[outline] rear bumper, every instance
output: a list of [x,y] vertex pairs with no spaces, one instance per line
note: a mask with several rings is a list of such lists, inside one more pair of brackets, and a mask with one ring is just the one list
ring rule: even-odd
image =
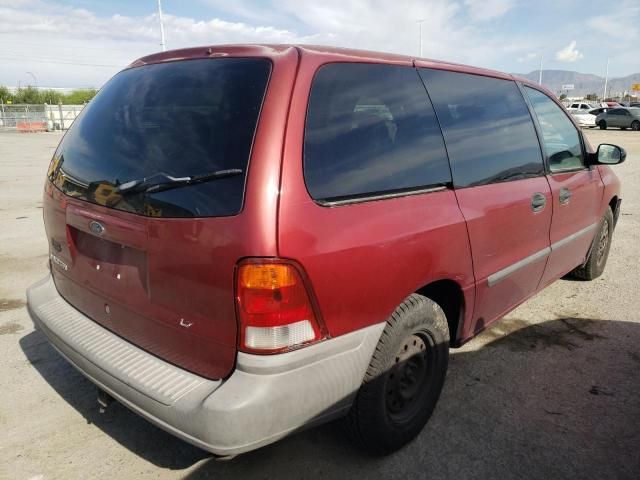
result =
[[577,120],[577,124],[578,123],[580,127],[591,128],[595,127],[596,125],[595,119],[593,120]]
[[74,366],[90,380],[126,406],[165,430],[199,447],[218,455],[231,455],[245,452],[275,441],[293,431],[330,420],[346,413],[359,387],[383,328],[382,323],[305,348],[279,355],[262,356],[239,353],[235,372],[227,380],[210,380],[191,373],[150,354],[105,329],[74,308],[57,293],[53,279],[49,276],[27,289],[28,311],[36,326],[40,328],[55,348]]

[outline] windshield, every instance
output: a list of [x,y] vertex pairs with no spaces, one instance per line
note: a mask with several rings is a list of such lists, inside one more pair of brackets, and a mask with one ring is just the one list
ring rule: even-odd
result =
[[[257,122],[271,67],[270,60],[250,58],[218,58],[192,60],[150,65],[129,69],[119,73],[105,85],[74,123],[56,151],[49,172],[49,179],[66,194],[97,204],[142,215],[162,217],[195,217],[235,215],[241,210],[247,166]],[[196,177],[226,170],[241,171],[236,175],[223,175],[192,183],[181,188],[143,189],[128,195],[122,195],[118,186],[162,172],[171,178]]]

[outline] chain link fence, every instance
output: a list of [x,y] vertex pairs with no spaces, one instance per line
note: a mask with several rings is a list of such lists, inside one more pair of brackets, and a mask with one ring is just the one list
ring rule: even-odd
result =
[[0,103],[0,130],[11,130],[27,132],[40,131],[63,130],[67,130],[83,109],[84,105],[12,104],[8,104]]

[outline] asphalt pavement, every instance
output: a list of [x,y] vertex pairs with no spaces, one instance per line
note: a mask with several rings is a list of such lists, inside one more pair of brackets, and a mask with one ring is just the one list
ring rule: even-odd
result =
[[399,452],[384,458],[373,458],[357,449],[343,436],[339,423],[322,426],[224,462],[167,434],[116,403],[103,414],[98,413],[95,387],[61,358],[33,326],[24,307],[26,287],[46,274],[47,243],[42,222],[41,196],[46,168],[61,135],[54,133],[28,134],[0,133],[0,432],[0,479],[173,478],[201,479],[376,478],[519,478],[640,479],[640,312],[640,132],[587,130],[591,143],[616,143],[628,149],[627,163],[613,168],[623,181],[622,208],[605,275],[592,282],[559,280],[460,349],[454,350],[444,391],[432,419],[418,438]]

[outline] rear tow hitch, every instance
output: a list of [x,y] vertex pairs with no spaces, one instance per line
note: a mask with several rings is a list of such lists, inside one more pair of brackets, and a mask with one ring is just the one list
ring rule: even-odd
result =
[[109,394],[102,389],[98,388],[97,393],[97,399],[99,406],[99,412],[104,413],[108,407],[114,400]]

